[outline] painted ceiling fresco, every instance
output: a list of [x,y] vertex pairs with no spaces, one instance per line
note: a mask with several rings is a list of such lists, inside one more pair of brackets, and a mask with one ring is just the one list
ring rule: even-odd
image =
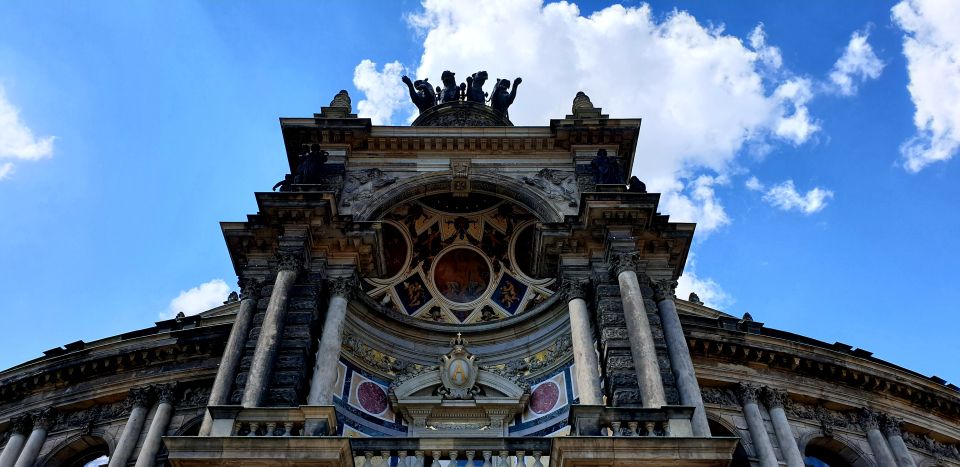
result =
[[365,277],[365,289],[371,297],[398,312],[429,321],[451,323],[471,323],[495,321],[519,314],[542,302],[553,293],[555,279],[538,279],[531,276],[534,216],[525,209],[509,201],[493,196],[474,194],[464,197],[443,194],[424,197],[398,205],[383,217],[381,233],[387,277]]

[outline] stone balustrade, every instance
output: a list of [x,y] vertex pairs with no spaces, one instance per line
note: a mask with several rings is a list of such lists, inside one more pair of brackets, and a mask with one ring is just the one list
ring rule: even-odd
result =
[[693,437],[691,421],[695,408],[691,406],[664,406],[660,408],[630,408],[576,405],[571,407],[569,418],[572,436],[653,437]]
[[304,406],[285,408],[245,408],[241,406],[209,406],[208,410],[212,420],[212,426],[210,436],[255,437],[331,436],[336,431],[336,416],[333,406]]
[[365,467],[387,467],[394,465],[401,467],[439,467],[442,461],[450,461],[452,465],[465,460],[468,467],[506,467],[520,465],[528,465],[532,467],[548,467],[552,440],[545,438],[468,438],[418,439],[359,438],[351,440],[351,447],[354,457],[354,465]]

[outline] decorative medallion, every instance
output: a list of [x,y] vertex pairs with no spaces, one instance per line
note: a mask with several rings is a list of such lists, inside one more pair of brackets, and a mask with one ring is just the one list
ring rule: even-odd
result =
[[452,349],[449,353],[441,357],[440,373],[442,385],[440,391],[444,399],[472,399],[480,391],[476,386],[478,367],[475,356],[466,350],[466,342],[459,332],[456,337],[451,341]]
[[553,381],[547,381],[537,386],[533,391],[531,395],[530,406],[531,411],[537,414],[544,414],[550,412],[556,405],[559,399],[560,391],[559,387]]
[[456,248],[443,253],[436,262],[433,269],[433,281],[438,290],[443,297],[455,303],[469,303],[481,298],[489,286],[491,274],[490,267],[485,258],[475,250],[467,248]]
[[368,412],[375,415],[383,413],[388,408],[388,399],[386,394],[382,388],[378,385],[369,381],[365,381],[358,386],[357,391],[357,395],[358,401],[362,408]]

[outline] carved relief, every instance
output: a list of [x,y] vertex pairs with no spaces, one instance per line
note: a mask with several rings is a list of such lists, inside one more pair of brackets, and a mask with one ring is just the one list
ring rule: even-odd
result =
[[386,176],[383,171],[377,168],[372,168],[349,173],[345,184],[342,191],[342,206],[350,206],[354,203],[363,202],[368,200],[374,196],[375,192],[396,182],[399,178]]
[[575,299],[585,299],[587,296],[587,290],[589,286],[589,282],[587,280],[566,278],[561,285],[560,290],[566,300],[571,301]]
[[640,270],[640,258],[638,252],[627,252],[625,253],[616,253],[611,256],[611,262],[612,268],[615,274],[618,275],[626,271],[631,271],[636,272]]
[[538,188],[551,199],[563,201],[567,201],[570,206],[577,206],[577,189],[575,179],[573,174],[552,169],[544,168],[539,171],[535,176],[531,177],[525,176],[521,177],[522,181],[527,184]]
[[658,302],[669,299],[671,300],[675,299],[675,290],[678,284],[676,280],[668,279],[669,280],[652,281],[651,284],[653,291],[654,300]]
[[479,369],[474,355],[466,350],[466,342],[459,333],[451,342],[452,350],[441,357],[440,378],[443,385],[440,392],[444,399],[472,399],[480,391],[476,384]]

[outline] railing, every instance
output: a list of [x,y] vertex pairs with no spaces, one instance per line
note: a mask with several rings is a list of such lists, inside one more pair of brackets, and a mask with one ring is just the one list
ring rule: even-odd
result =
[[336,418],[335,409],[331,406],[305,406],[285,408],[244,408],[240,406],[208,406],[213,420],[210,436],[281,437],[308,436],[332,436],[336,429]]
[[692,437],[691,419],[695,408],[684,406],[664,406],[660,408],[633,408],[573,405],[570,411],[569,420],[572,436],[655,437]]
[[355,465],[365,467],[388,467],[392,465],[399,467],[441,467],[441,461],[446,465],[457,465],[458,461],[465,460],[468,467],[512,467],[517,466],[544,467],[549,466],[549,457],[552,439],[546,438],[362,438],[351,439],[351,448],[355,457]]

